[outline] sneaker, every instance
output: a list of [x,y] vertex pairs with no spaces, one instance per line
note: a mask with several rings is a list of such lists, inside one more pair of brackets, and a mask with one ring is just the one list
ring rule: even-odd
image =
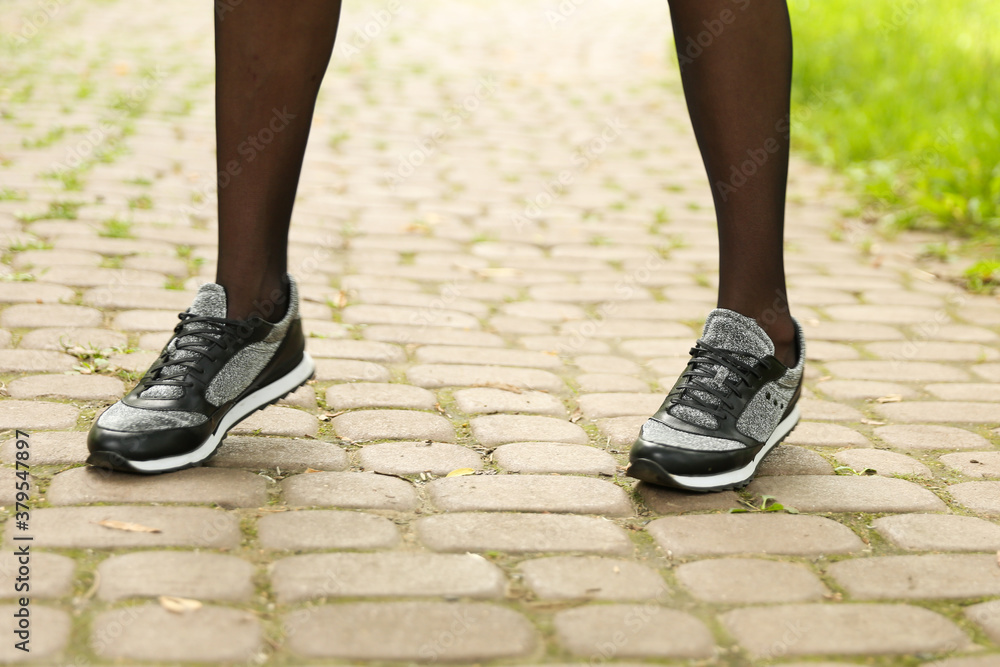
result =
[[255,316],[247,320],[227,319],[227,296],[223,286],[210,282],[200,287],[191,307],[182,314],[170,341],[133,390],[101,414],[88,434],[89,465],[138,473],[160,473],[196,466],[213,455],[229,430],[252,413],[289,394],[313,376],[316,365],[306,352],[298,309],[298,292],[294,280],[288,275],[288,308],[283,319],[274,324]]
[[797,402],[800,395],[804,368],[805,342],[801,327],[796,321],[797,360],[796,367],[788,368],[775,358],[773,342],[754,320],[733,311],[719,308],[712,311],[707,319],[702,337],[690,351],[692,358],[657,412],[645,422],[630,454],[629,476],[655,484],[699,491],[710,491],[741,488],[751,481],[764,457],[792,431],[801,417]]

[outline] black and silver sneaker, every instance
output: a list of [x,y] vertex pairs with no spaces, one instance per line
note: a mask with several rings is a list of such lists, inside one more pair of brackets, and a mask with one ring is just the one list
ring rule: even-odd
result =
[[174,335],[136,386],[122,399],[102,413],[88,433],[89,464],[104,468],[141,473],[159,473],[192,467],[206,460],[216,451],[228,431],[247,416],[295,390],[314,375],[315,364],[307,352],[298,311],[298,292],[294,280],[289,275],[287,311],[281,321],[272,324],[256,316],[246,320],[227,319],[227,294],[222,286],[211,282],[201,286],[190,309],[180,314]]
[[801,392],[806,344],[801,328],[796,321],[798,365],[789,369],[774,357],[774,344],[755,321],[736,312],[720,308],[712,311],[707,319],[702,337],[690,351],[691,359],[658,411],[643,426],[630,454],[629,476],[651,483],[699,491],[708,491],[741,488],[751,481],[764,457],[789,434],[799,421],[800,413],[797,402]]

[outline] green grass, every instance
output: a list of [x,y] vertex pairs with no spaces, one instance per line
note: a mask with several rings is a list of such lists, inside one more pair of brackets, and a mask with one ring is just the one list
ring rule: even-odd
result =
[[793,99],[793,130],[797,148],[855,177],[877,212],[896,228],[945,230],[978,239],[1000,231],[1000,77],[995,76],[1000,63],[1000,5],[992,0],[898,0],[890,2],[827,1],[791,3],[795,48]]

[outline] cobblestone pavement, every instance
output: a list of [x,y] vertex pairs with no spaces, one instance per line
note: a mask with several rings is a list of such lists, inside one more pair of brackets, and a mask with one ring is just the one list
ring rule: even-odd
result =
[[[149,479],[84,469],[85,433],[96,412],[118,398],[153,358],[198,284],[214,275],[211,12],[195,1],[17,2],[3,16],[0,167],[0,356],[1,500],[5,517],[0,617],[14,613],[15,427],[31,433],[31,655],[44,664],[220,663],[335,664],[339,661],[501,661],[520,664],[691,659],[708,664],[855,664],[978,667],[1000,664],[1000,452],[995,428],[1000,412],[1000,303],[966,294],[916,268],[909,240],[867,246],[846,214],[855,205],[825,170],[795,162],[790,183],[788,261],[794,312],[805,324],[810,344],[803,422],[745,492],[687,495],[642,486],[623,476],[628,446],[680,369],[714,298],[716,250],[711,203],[668,48],[666,4],[607,0],[495,3],[428,0],[361,4],[348,13],[318,109],[292,232],[291,262],[301,282],[310,352],[319,360],[316,381],[240,425],[207,467]],[[754,512],[766,495],[797,511]],[[4,629],[0,660],[23,659]]]

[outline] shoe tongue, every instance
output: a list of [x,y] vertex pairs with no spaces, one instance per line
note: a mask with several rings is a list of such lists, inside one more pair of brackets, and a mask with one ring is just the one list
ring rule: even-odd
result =
[[774,354],[774,344],[755,320],[728,309],[717,308],[710,313],[706,321],[702,338],[708,344],[721,349],[742,353],[757,359]]
[[219,284],[213,283],[206,283],[201,285],[196,295],[192,304],[188,310],[192,313],[199,316],[225,318],[227,313],[227,298],[225,288]]

